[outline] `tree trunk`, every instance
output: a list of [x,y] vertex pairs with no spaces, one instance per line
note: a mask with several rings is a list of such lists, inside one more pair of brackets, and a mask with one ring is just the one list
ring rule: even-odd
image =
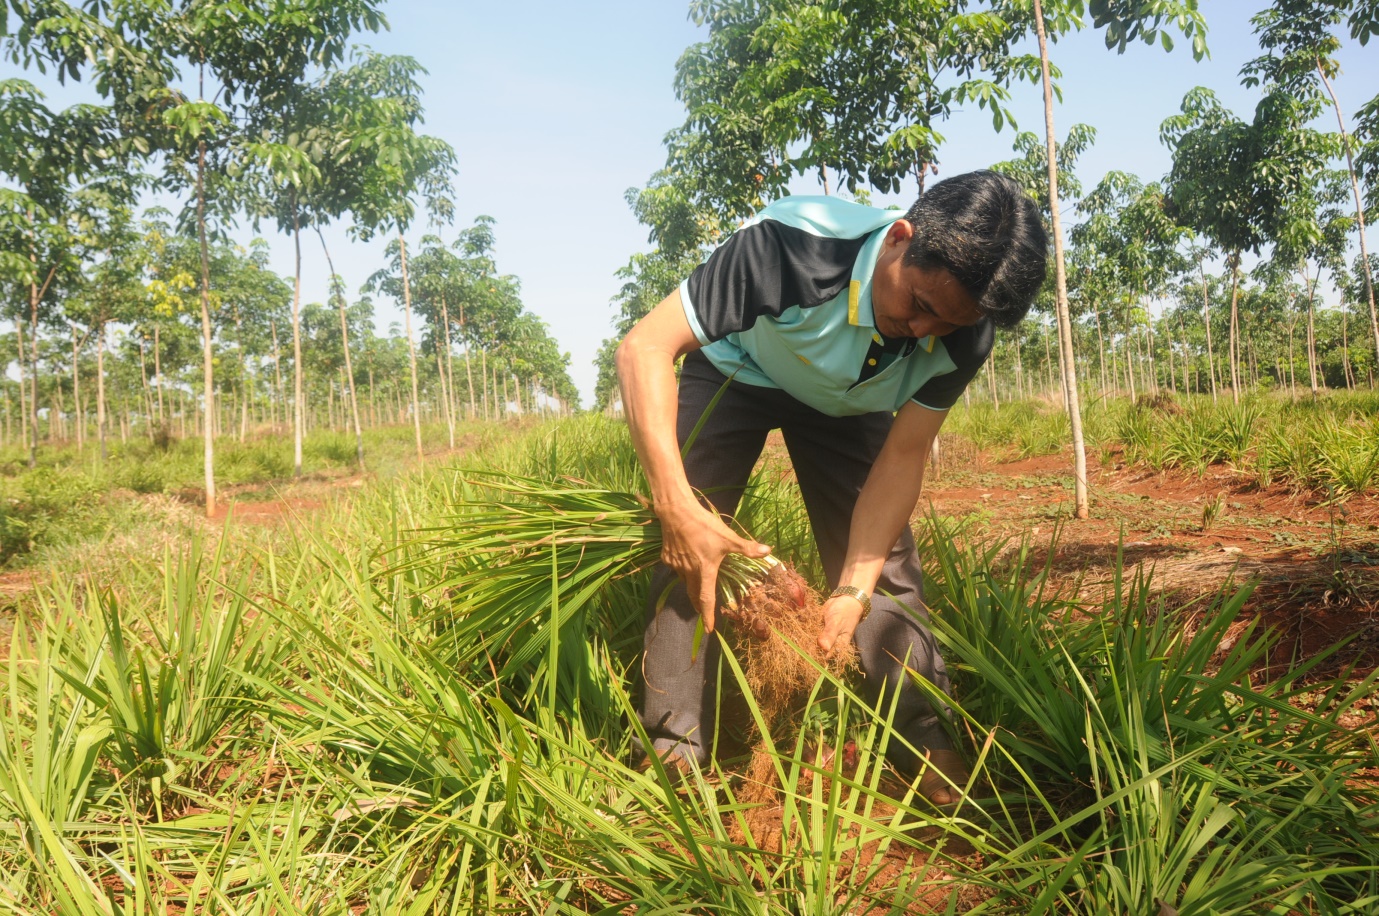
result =
[[1104,398],[1108,389],[1105,360],[1105,351],[1106,347],[1100,313],[1100,308],[1095,308],[1094,313],[1098,338],[1098,353],[1101,394]]
[[1144,338],[1146,350],[1148,379],[1147,388],[1152,393],[1157,393],[1159,389],[1155,351],[1155,344],[1153,328],[1153,320],[1146,307],[1146,324],[1144,328]]
[[[270,318],[270,328],[273,346],[273,352],[278,406],[283,410],[285,423],[286,415],[285,395],[280,364],[280,350],[275,321]],[[277,423],[276,409],[274,415],[274,423]]]
[[1203,264],[1199,261],[1199,270],[1201,274],[1203,293],[1203,311],[1206,340],[1208,371],[1211,387],[1211,392],[1214,405],[1217,401],[1218,395],[1216,373],[1213,350],[1209,305],[1209,288]]
[[1000,404],[996,386],[996,375],[994,366],[995,360],[995,348],[993,343],[993,350],[990,356],[986,361],[987,365],[987,374],[993,408],[995,411],[999,412]]
[[[365,468],[361,421],[352,363],[348,332],[345,298],[340,293],[337,302],[342,334],[342,344],[345,366],[345,373],[348,383],[352,418],[356,441],[356,460],[361,472]],[[335,291],[336,276],[331,258],[322,233],[317,226],[318,237],[321,241],[331,275],[331,289]]]
[[1348,337],[1348,311],[1342,309],[1342,354],[1343,372],[1347,390],[1354,388],[1354,378],[1351,365],[1349,358]]
[[201,315],[203,354],[203,385],[205,405],[205,421],[203,425],[203,447],[205,496],[205,510],[208,517],[214,516],[216,497],[214,471],[214,453],[213,420],[215,399],[213,367],[212,332],[209,295],[209,258],[206,234],[204,181],[206,144],[203,140],[198,142],[197,181],[197,218],[201,268]]
[[[139,344],[141,380],[142,405],[147,417],[151,418],[153,411],[153,399],[146,370],[145,339],[141,330],[139,336]],[[152,439],[153,430],[151,421],[146,424],[150,439]]]
[[1232,284],[1229,332],[1229,357],[1232,387],[1232,398],[1234,405],[1239,403],[1240,382],[1238,368],[1238,314],[1239,270],[1240,254],[1233,251],[1228,260],[1231,270]]
[[76,439],[78,454],[82,454],[84,450],[84,415],[82,411],[80,392],[79,354],[80,346],[75,325],[71,325],[72,339],[72,376],[74,396],[74,415],[76,431]]
[[291,195],[295,268],[292,312],[294,368],[294,477],[300,478],[302,474],[304,425],[303,408],[303,372],[301,342],[300,309],[301,275],[300,219],[296,204],[295,189]]
[[1168,326],[1166,323],[1164,333],[1169,370],[1168,377],[1170,392],[1176,395],[1176,370],[1175,365],[1173,340]]
[[[453,367],[453,348],[450,336],[447,299],[442,295],[443,339],[446,351],[446,378],[448,393],[448,402],[452,416],[458,417],[460,413],[459,407],[454,390]],[[454,449],[453,435],[450,448]]]
[[1379,313],[1376,309],[1376,301],[1372,271],[1368,256],[1365,225],[1365,211],[1358,179],[1353,160],[1350,137],[1345,127],[1341,110],[1335,93],[1318,58],[1317,63],[1318,73],[1331,99],[1337,118],[1343,146],[1345,150],[1349,175],[1357,209],[1356,214],[1362,270],[1368,303],[1376,360],[1379,360]]
[[483,386],[482,391],[483,412],[485,421],[491,420],[489,398],[489,384],[486,357],[486,349],[481,348],[481,378]]
[[[1317,328],[1314,318],[1316,311],[1313,307],[1313,298],[1310,291],[1307,295],[1307,375],[1311,383],[1311,399],[1317,400]],[[1313,291],[1316,291],[1316,281],[1313,281]]]
[[[30,328],[29,383],[30,387],[28,400],[29,414],[27,420],[30,425],[28,467],[32,469],[37,467],[37,445],[39,437],[37,377],[38,371],[38,345],[37,316],[39,296],[36,282],[30,282]],[[31,251],[31,261],[34,256]]]
[[1053,389],[1052,360],[1050,346],[1050,336],[1049,329],[1045,328],[1041,328],[1043,341],[1045,345],[1045,364],[1044,383],[1045,391],[1048,392]]
[[1138,347],[1138,337],[1134,334],[1134,330],[1127,322],[1123,338],[1126,348],[1125,353],[1126,377],[1130,400],[1133,404],[1137,397],[1135,374],[1135,366]]
[[455,433],[455,425],[453,416],[451,412],[449,395],[446,389],[444,365],[439,347],[435,351],[438,379],[441,391],[441,399],[443,403],[443,410],[444,418],[447,424],[449,449],[454,451]]
[[160,340],[159,325],[154,324],[154,348],[155,378],[157,394],[157,402],[158,420],[160,427],[164,422],[164,410],[163,381],[161,373]]
[[411,379],[411,405],[418,461],[424,460],[419,409],[419,389],[415,343],[413,338],[411,301],[405,240],[399,228],[400,256],[404,295],[405,317]]
[[106,402],[104,364],[105,342],[106,333],[104,324],[100,324],[97,329],[97,431],[99,447],[99,456],[102,463],[108,460],[108,451],[106,421]]
[[1089,515],[1086,462],[1069,310],[1058,194],[1058,181],[1050,67],[1041,0],[1033,0],[1041,62],[1049,181],[1049,200],[1055,259],[1056,303],[1066,407],[1069,415],[1074,455],[1075,517],[1085,520]]
[[[452,408],[451,392],[448,385],[444,362],[441,356],[442,339],[448,340],[448,333],[443,332],[434,336],[436,362],[441,399],[443,403],[443,416],[447,424],[448,436],[448,447],[452,452],[455,447],[455,420]],[[444,301],[442,297],[442,311],[444,316],[445,312]]]
[[1290,321],[1289,326],[1289,383],[1292,402],[1297,403],[1297,396],[1295,374],[1295,366],[1294,333],[1297,321],[1297,317],[1295,314]]
[[16,338],[21,376],[18,387],[19,395],[19,410],[22,448],[26,452],[30,451],[30,436],[27,388],[24,382],[23,372],[27,361],[23,330],[23,317],[15,319]]
[[463,302],[461,302],[459,318],[462,336],[465,340],[465,362],[468,387],[468,396],[471,419],[477,417],[477,413],[472,370],[472,351],[466,329],[466,321]]
[[1192,362],[1189,350],[1185,329],[1180,317],[1180,340],[1182,340],[1184,347],[1183,360],[1183,368],[1184,370],[1183,381],[1184,395],[1189,394],[1193,391],[1190,381],[1189,369]]

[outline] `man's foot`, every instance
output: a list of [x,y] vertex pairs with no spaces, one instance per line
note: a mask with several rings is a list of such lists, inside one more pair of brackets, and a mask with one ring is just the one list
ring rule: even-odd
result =
[[[661,753],[660,757],[662,765],[672,779],[689,777],[698,768],[690,759],[675,750],[671,749]],[[639,748],[634,748],[633,755],[633,768],[640,773],[645,773],[653,769],[651,757],[643,750]]]
[[932,749],[925,752],[925,757],[916,792],[936,807],[946,810],[955,807],[962,797],[962,789],[970,779],[970,772],[959,754],[952,749]]
[[[821,741],[805,745],[801,759],[805,763],[810,764],[822,770],[832,770],[840,749],[831,742]],[[855,770],[858,760],[858,752],[855,743],[849,739],[841,749],[842,756],[841,763],[843,772]]]

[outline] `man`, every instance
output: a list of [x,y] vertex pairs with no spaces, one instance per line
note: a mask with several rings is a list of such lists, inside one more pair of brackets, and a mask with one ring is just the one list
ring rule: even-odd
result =
[[[683,580],[659,612],[650,602],[644,648],[645,691],[639,716],[657,755],[704,763],[712,743],[718,644],[710,638],[691,662],[697,617],[710,634],[716,625],[716,575],[726,553],[766,556],[770,548],[738,536],[722,519],[733,513],[770,429],[782,429],[832,591],[823,609],[819,647],[826,652],[853,639],[871,692],[899,691],[888,759],[936,805],[952,804],[965,771],[928,701],[904,673],[907,665],[947,692],[948,676],[926,623],[921,568],[908,522],[920,495],[923,471],[932,442],[946,415],[992,350],[995,326],[1012,327],[1023,318],[1044,280],[1048,245],[1036,207],[1014,181],[983,170],[936,183],[905,215],[826,197],[788,197],[769,206],[735,233],[625,337],[616,353],[623,405],[664,533],[663,563],[650,594],[659,595],[672,574]],[[682,463],[679,448],[727,378],[733,379]],[[684,355],[677,402],[674,362]]]

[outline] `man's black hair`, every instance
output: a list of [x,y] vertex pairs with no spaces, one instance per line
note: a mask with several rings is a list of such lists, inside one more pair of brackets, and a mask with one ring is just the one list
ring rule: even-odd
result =
[[916,231],[905,252],[903,264],[928,268],[940,267],[949,270],[975,300],[979,311],[1000,327],[1013,328],[1027,313],[1046,277],[1049,242],[1037,206],[1014,179],[983,169],[949,178],[928,189],[905,215]]

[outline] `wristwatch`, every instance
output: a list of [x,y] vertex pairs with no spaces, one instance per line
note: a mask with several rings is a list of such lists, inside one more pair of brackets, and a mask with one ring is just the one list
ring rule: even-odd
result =
[[847,585],[836,588],[830,595],[830,599],[842,596],[852,597],[862,605],[862,614],[859,622],[865,620],[871,612],[871,598],[869,594],[854,586]]

